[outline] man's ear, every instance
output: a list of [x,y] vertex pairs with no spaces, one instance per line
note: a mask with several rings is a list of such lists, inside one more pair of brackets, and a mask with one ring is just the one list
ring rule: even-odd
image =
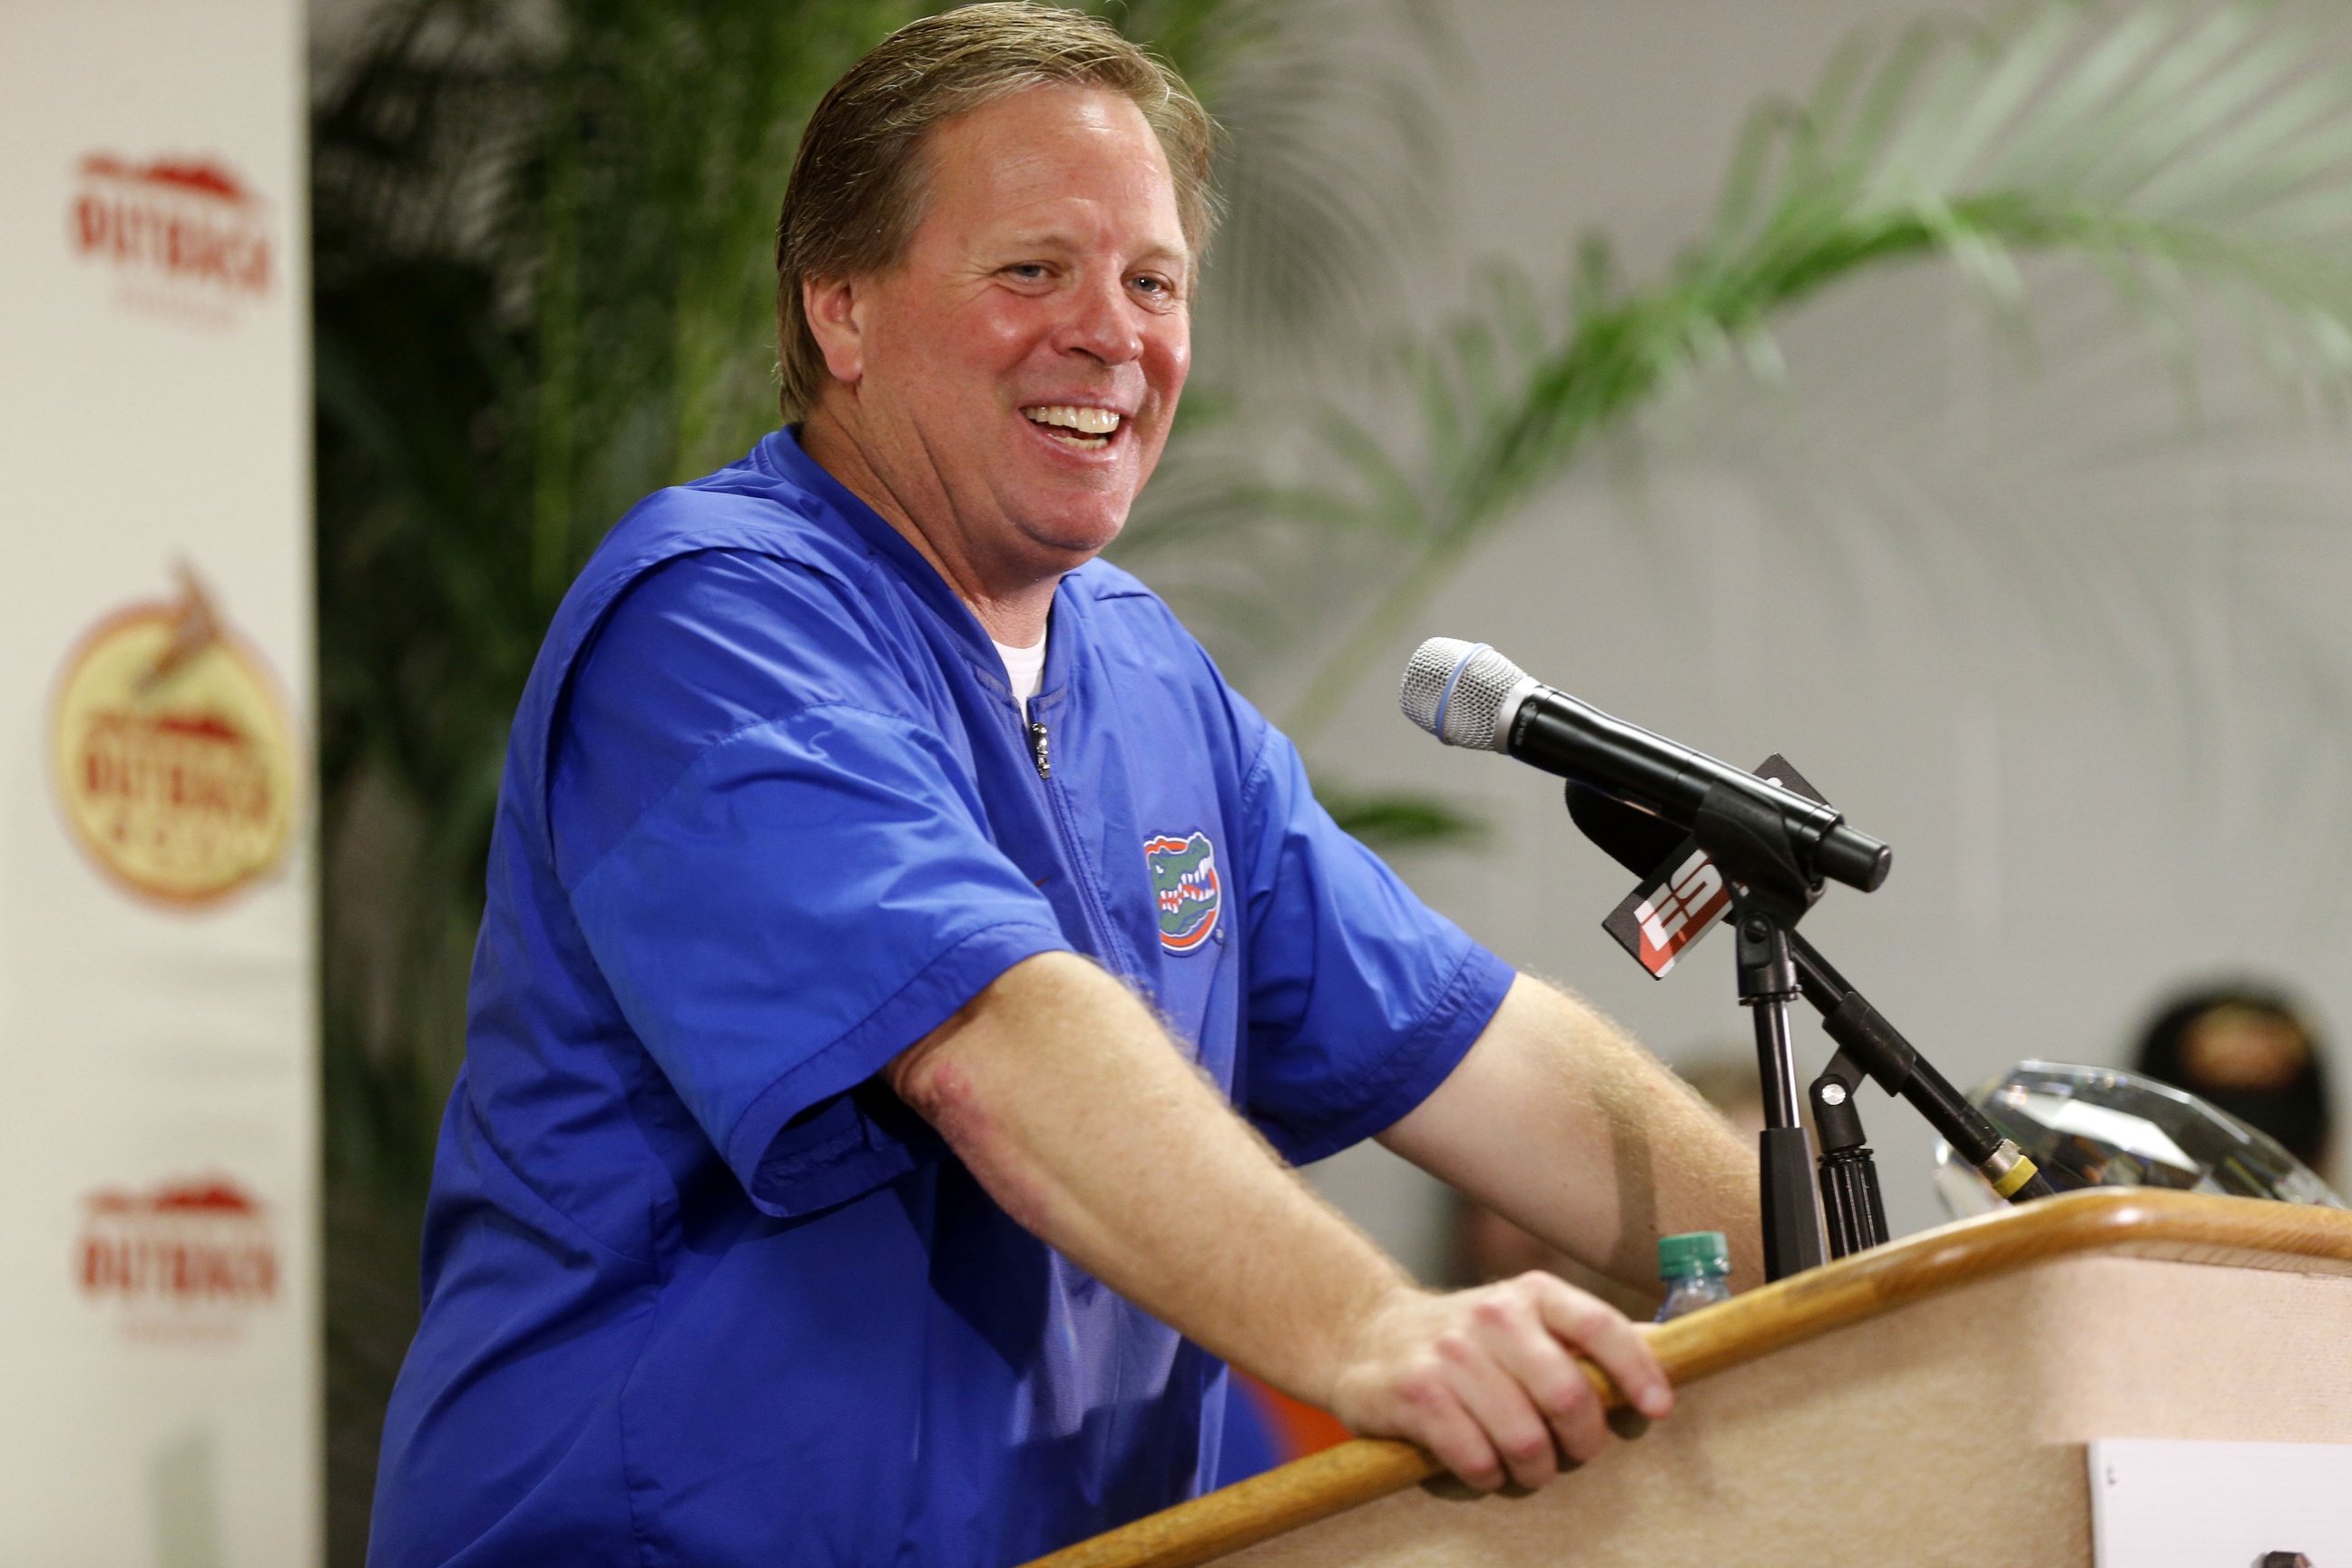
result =
[[809,328],[834,379],[853,386],[862,380],[864,352],[857,286],[851,279],[802,279],[803,310]]

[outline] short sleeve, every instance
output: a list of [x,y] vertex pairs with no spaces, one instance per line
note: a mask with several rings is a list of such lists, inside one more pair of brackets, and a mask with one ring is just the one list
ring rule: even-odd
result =
[[888,681],[865,689],[841,671],[877,655],[792,568],[732,562],[709,574],[672,572],[623,602],[576,674],[549,804],[577,923],[629,1025],[759,1208],[783,1216],[842,1202],[907,1170],[940,1145],[873,1076],[1014,963],[1068,946],[1047,902],[992,842],[973,794],[936,730],[906,712],[883,711]]
[[1242,795],[1252,852],[1248,861],[1249,1026],[1243,1106],[1288,1159],[1300,1163],[1327,1156],[1388,1128],[1419,1104],[1458,1064],[1495,1014],[1515,976],[1512,968],[1421,901],[1373,853],[1343,831],[1314,798],[1297,753],[1287,739],[1269,729]]

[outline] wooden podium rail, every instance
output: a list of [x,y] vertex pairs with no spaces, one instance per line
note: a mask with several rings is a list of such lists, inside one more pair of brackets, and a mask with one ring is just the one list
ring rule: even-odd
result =
[[[2352,1275],[2352,1212],[2146,1189],[2103,1189],[2068,1194],[1940,1227],[1833,1263],[1643,1331],[1664,1371],[1678,1388],[1810,1340],[2000,1276],[2080,1255],[2105,1253],[2247,1268]],[[1443,1473],[1434,1460],[1412,1445],[1360,1438],[1136,1521],[1035,1561],[1029,1568],[1192,1568],[1413,1487]],[[1624,1403],[1602,1372],[1585,1363],[1585,1372],[1612,1409]]]

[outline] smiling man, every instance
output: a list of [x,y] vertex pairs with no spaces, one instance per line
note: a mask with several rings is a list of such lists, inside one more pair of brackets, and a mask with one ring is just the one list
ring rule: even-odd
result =
[[1424,1443],[1475,1486],[1537,1485],[1608,1440],[1575,1352],[1592,1357],[1653,1416],[1673,1397],[1637,1332],[1610,1307],[1542,1273],[1452,1295],[1420,1289],[1288,1168],[1375,1136],[1581,1260],[1645,1283],[1660,1231],[1723,1227],[1753,1277],[1755,1163],[1724,1126],[1601,1018],[1511,970],[1422,903],[1316,805],[1298,759],[1140,583],[1098,560],[1166,442],[1189,361],[1188,310],[1210,222],[1208,121],[1180,82],[1096,20],[1045,6],[988,4],[913,24],[858,64],[819,106],[796,160],[778,233],[782,429],[719,474],[651,498],[616,525],[558,611],[517,717],[491,855],[467,1044],[436,1159],[425,1259],[426,1310],[388,1416],[371,1561],[396,1564],[1011,1564],[1188,1496],[1215,1473],[1229,1361],[1370,1432]]

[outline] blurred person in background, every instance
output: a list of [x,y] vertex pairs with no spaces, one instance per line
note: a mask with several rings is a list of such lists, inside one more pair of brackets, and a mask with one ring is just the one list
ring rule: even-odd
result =
[[2283,989],[2256,982],[2231,982],[2200,986],[2176,996],[2145,1026],[2134,1055],[2133,1068],[2146,1076],[2186,1090],[2269,1136],[2332,1185],[2334,1147],[2332,1106],[2325,1042],[2307,1012]]

